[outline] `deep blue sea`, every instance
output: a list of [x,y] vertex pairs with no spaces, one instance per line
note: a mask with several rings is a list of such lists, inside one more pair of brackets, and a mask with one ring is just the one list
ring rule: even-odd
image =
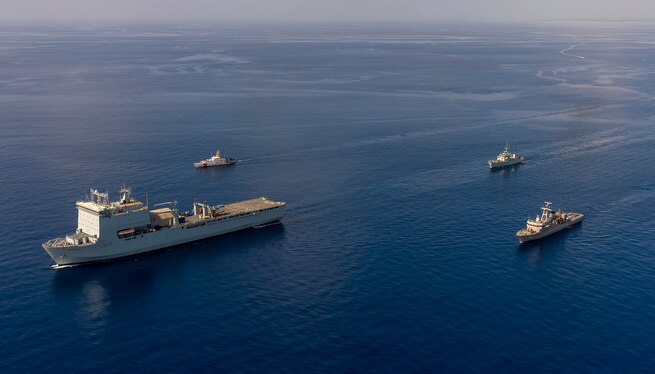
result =
[[[0,28],[0,202],[2,209],[0,265],[0,371],[11,372],[446,372],[653,372],[655,363],[655,24],[618,22],[565,24],[552,22],[527,25],[422,24],[321,25],[154,24],[58,25],[3,24]],[[53,270],[41,242],[76,230],[76,202],[91,187],[109,191],[115,199],[123,182],[133,187],[137,198],[153,203],[174,200],[187,209],[195,197],[215,204],[262,196],[288,202],[288,213],[281,225],[249,230],[115,262]],[[563,209],[585,213],[584,224],[539,242],[521,246],[514,235],[547,199]],[[529,161],[513,169],[492,173],[485,164],[508,143]],[[232,167],[196,171],[191,164],[216,151],[245,160]]]

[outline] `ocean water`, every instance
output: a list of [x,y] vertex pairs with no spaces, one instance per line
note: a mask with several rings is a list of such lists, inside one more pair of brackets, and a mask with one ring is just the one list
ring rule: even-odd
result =
[[[10,372],[425,372],[429,371],[626,372],[655,371],[655,181],[655,23],[602,23],[510,25],[181,25],[162,24],[52,25],[6,24],[0,26],[0,199],[4,218],[0,230],[0,348],[3,371]],[[175,199],[185,208],[196,198],[219,204],[263,195],[288,202],[288,214],[280,225],[234,233],[122,261],[54,270],[40,243],[76,229],[75,202],[89,186],[109,191],[114,198],[122,182],[132,186],[136,197],[153,203]],[[583,224],[540,242],[519,246],[514,234],[545,201],[587,215]],[[491,173],[485,164],[508,142],[529,160],[516,168]],[[191,165],[217,149],[245,161],[233,167],[197,171]]]

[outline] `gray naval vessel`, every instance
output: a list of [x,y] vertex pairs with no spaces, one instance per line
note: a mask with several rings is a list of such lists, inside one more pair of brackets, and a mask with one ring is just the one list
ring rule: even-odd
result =
[[561,210],[553,211],[551,202],[545,202],[545,206],[541,208],[542,213],[533,219],[528,219],[526,227],[518,231],[516,235],[519,239],[520,243],[536,240],[545,237],[572,226],[582,221],[584,217],[584,215],[580,213],[568,212],[562,212]]
[[501,168],[507,166],[518,164],[524,162],[525,158],[523,155],[519,155],[510,151],[508,143],[503,150],[494,160],[488,160],[488,164],[490,169]]
[[141,202],[131,198],[131,188],[122,186],[120,201],[110,202],[108,194],[91,189],[85,201],[78,201],[76,205],[78,212],[78,222],[76,231],[63,237],[52,239],[42,245],[58,266],[109,260],[142,253],[244,229],[265,225],[279,221],[285,213],[286,202],[273,201],[263,197],[222,205],[211,206],[204,202],[194,201],[192,211],[180,212],[175,201],[155,204],[161,208],[151,210]]
[[193,163],[196,168],[205,168],[215,166],[228,165],[232,165],[238,162],[237,158],[225,157],[222,156],[220,150],[217,150],[215,154],[208,159]]

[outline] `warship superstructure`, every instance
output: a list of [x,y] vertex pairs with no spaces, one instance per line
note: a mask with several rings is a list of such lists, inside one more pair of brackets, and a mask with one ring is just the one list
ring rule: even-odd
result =
[[238,161],[236,158],[226,157],[222,157],[220,150],[217,150],[215,154],[209,158],[198,162],[194,162],[194,166],[197,168],[204,168],[208,167],[226,165],[230,165],[234,164]]
[[512,165],[518,164],[524,162],[525,158],[523,155],[519,155],[510,151],[508,143],[503,150],[494,160],[488,160],[488,164],[490,169],[499,168]]
[[227,204],[210,206],[205,202],[194,201],[192,210],[185,212],[179,212],[176,201],[154,204],[160,208],[151,210],[141,202],[132,198],[130,188],[124,186],[120,191],[120,201],[110,202],[108,194],[91,189],[86,200],[77,202],[78,216],[78,224],[75,233],[47,241],[42,246],[58,265],[65,265],[108,260],[142,253],[278,221],[285,213],[287,203],[270,200],[264,197]]
[[537,215],[534,219],[528,219],[526,227],[518,231],[516,235],[519,239],[520,243],[524,243],[530,241],[542,238],[574,225],[582,221],[584,217],[584,215],[580,213],[568,212],[562,212],[561,210],[553,211],[551,202],[545,202],[545,206],[541,208],[542,212],[541,215]]

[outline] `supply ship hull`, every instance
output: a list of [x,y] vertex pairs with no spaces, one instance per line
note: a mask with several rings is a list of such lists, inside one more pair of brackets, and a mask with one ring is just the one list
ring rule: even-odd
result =
[[[211,237],[278,221],[285,213],[286,203],[260,198],[210,208],[207,204],[194,204],[194,214],[179,214],[176,209],[162,209],[149,211],[147,207],[140,207],[131,211],[108,214],[103,210],[86,209],[90,205],[82,206],[78,202],[78,209],[83,210],[80,214],[77,233],[51,240],[42,246],[58,265],[67,265],[103,261],[130,256]],[[145,209],[146,221],[139,222],[139,213]],[[99,232],[90,232],[97,226]],[[92,222],[95,215],[97,222]],[[118,220],[118,225],[111,221]]]

